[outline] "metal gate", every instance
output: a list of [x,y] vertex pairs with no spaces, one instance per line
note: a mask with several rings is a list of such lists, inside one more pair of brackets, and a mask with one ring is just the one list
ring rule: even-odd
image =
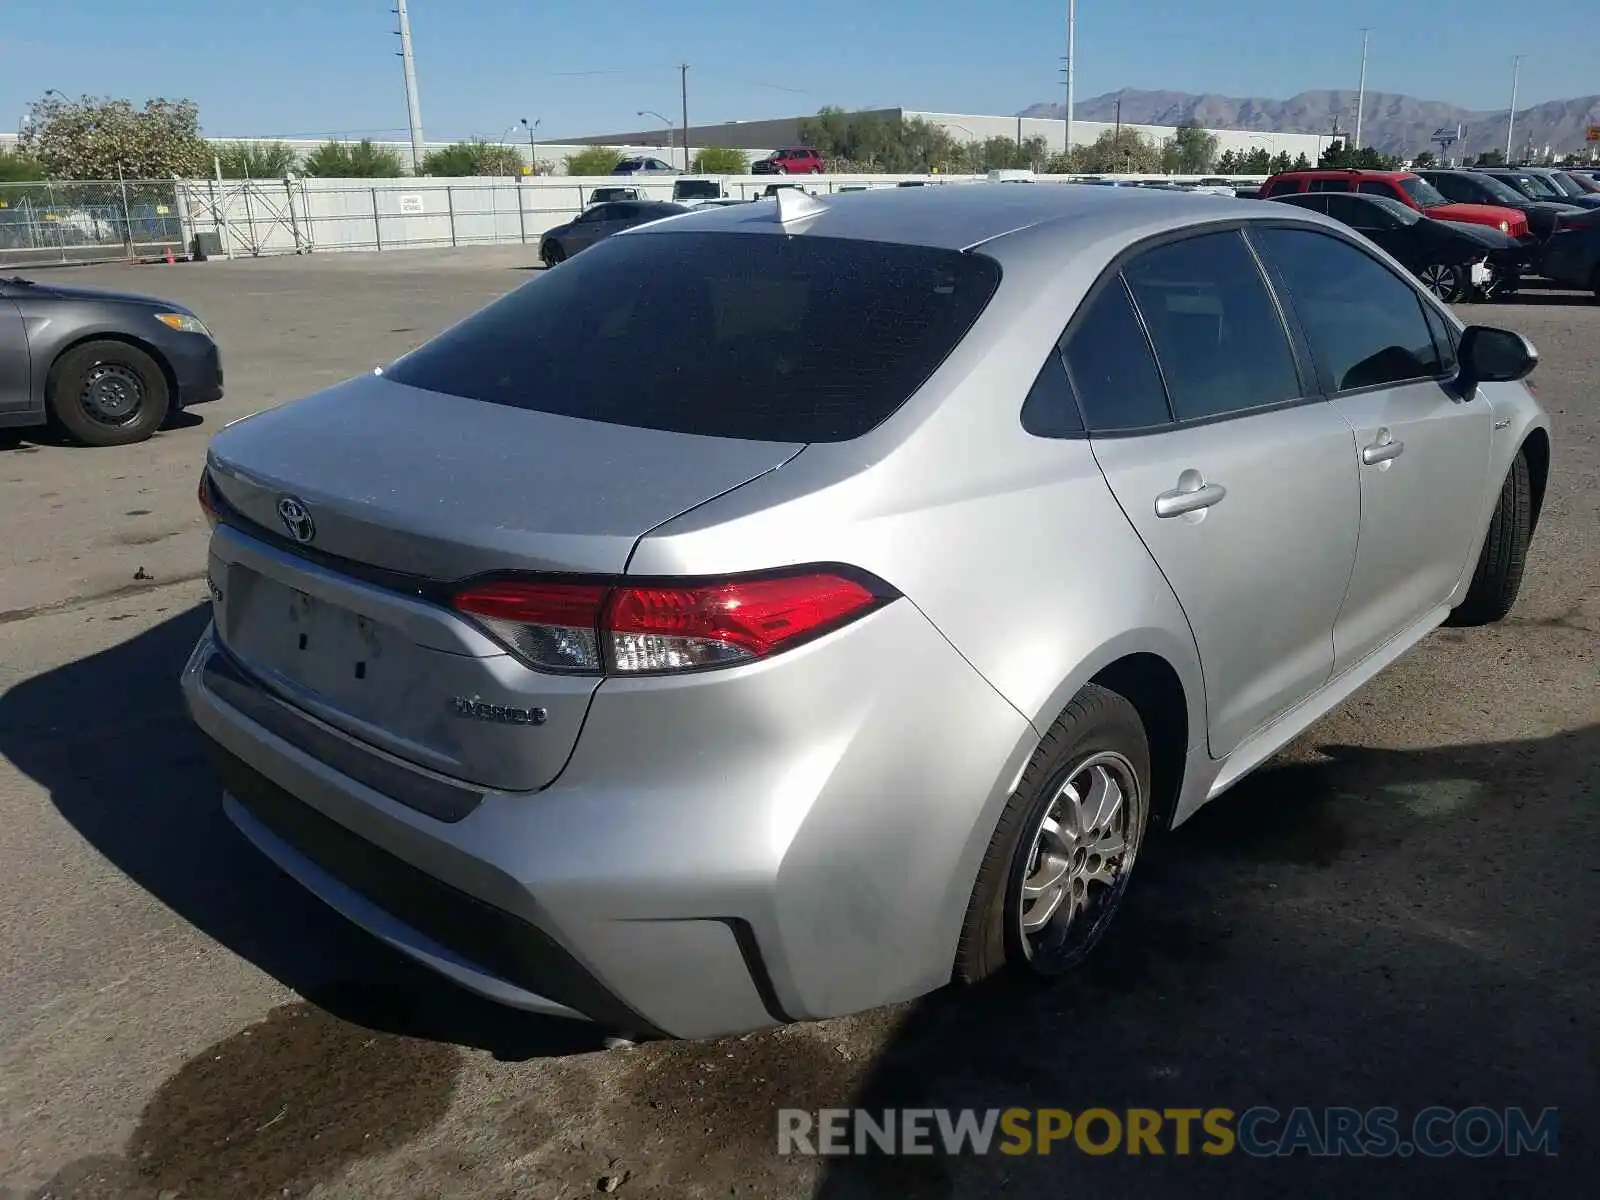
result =
[[0,184],[0,268],[161,258],[168,253],[182,253],[185,239],[178,185],[173,181],[118,180],[10,183]]

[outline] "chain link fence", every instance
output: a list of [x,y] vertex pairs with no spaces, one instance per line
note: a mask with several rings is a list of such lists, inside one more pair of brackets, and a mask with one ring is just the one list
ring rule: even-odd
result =
[[185,229],[175,181],[78,181],[0,184],[0,268],[155,258],[186,253]]

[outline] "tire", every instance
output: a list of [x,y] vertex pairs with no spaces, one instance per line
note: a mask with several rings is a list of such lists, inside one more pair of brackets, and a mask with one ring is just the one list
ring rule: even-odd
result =
[[1520,590],[1532,529],[1532,492],[1530,471],[1525,454],[1519,451],[1501,490],[1467,594],[1445,621],[1450,626],[1476,626],[1498,622],[1512,610]]
[[815,175],[819,175],[825,172],[822,167],[813,167],[809,173]]
[[[1119,905],[1148,824],[1150,784],[1149,748],[1144,727],[1134,707],[1124,697],[1094,684],[1084,688],[1049,729],[1003,811],[981,864],[961,932],[953,973],[958,982],[973,984],[1004,972],[1051,979],[1074,968],[1102,938]],[[1045,818],[1056,811],[1058,829],[1070,834],[1071,816],[1088,805],[1073,805],[1071,796],[1093,797],[1096,789],[1085,784],[1102,771],[1121,785],[1122,803],[1114,815],[1102,810],[1092,825],[1104,834],[1092,840],[1073,837],[1077,848],[1045,828]],[[1024,890],[1043,881],[1051,858],[1064,872],[1050,915],[1039,910],[1051,901],[1047,892],[1030,901]],[[1092,851],[1120,840],[1121,845],[1111,877],[1091,871],[1100,855]],[[1025,924],[1043,916],[1047,924],[1031,933],[1024,931]],[[1088,909],[1061,911],[1086,899]]]
[[786,166],[779,165],[775,169],[775,173],[781,175],[786,175],[789,173]]
[[566,260],[566,256],[559,243],[550,243],[541,249],[541,259],[547,268],[553,267]]
[[1469,270],[1463,265],[1450,265],[1438,263],[1429,263],[1419,268],[1417,276],[1427,289],[1441,301],[1448,304],[1462,302],[1472,294]]
[[125,342],[104,340],[84,343],[63,353],[52,366],[47,386],[47,404],[51,418],[73,439],[86,446],[103,447],[133,444],[149,439],[165,422],[170,408],[170,392],[163,370],[148,353]]

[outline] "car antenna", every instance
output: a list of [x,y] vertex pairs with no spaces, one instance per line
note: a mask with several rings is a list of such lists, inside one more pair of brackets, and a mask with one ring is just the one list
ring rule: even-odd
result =
[[827,211],[827,207],[817,198],[798,189],[782,188],[775,193],[779,223],[784,225],[811,218]]

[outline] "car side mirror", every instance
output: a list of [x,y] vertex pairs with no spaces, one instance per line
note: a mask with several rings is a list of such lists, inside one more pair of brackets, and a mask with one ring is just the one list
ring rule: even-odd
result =
[[1511,382],[1523,380],[1535,369],[1539,361],[1538,352],[1530,341],[1521,334],[1500,328],[1474,325],[1465,329],[1461,337],[1458,352],[1459,369],[1458,380],[1465,390],[1482,383]]

